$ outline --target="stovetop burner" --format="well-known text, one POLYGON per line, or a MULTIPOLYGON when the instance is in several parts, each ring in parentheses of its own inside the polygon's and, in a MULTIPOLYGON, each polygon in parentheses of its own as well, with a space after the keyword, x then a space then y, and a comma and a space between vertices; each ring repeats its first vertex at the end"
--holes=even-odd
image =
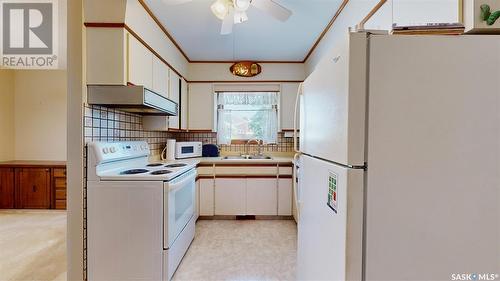
POLYGON ((154 163, 146 165, 148 167, 156 167, 164 165, 161 163, 154 163))
POLYGON ((170 173, 173 171, 165 170, 157 170, 159 171, 154 171, 150 173, 153 175, 161 175, 170 173))
POLYGON ((130 170, 126 170, 120 173, 120 174, 125 175, 139 174, 149 172, 149 170, 143 169, 132 169, 130 170))
POLYGON ((183 163, 173 163, 175 164, 170 164, 164 166, 167 168, 175 168, 187 166, 187 164, 183 163))

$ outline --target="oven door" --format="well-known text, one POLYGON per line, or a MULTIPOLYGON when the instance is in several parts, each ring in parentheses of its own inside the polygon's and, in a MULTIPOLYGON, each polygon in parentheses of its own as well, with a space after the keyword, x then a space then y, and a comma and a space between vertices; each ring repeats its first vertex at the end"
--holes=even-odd
POLYGON ((178 236, 192 217, 193 217, 195 208, 195 186, 196 170, 193 169, 168 182, 164 182, 164 240, 163 245, 165 249, 169 249, 178 236))

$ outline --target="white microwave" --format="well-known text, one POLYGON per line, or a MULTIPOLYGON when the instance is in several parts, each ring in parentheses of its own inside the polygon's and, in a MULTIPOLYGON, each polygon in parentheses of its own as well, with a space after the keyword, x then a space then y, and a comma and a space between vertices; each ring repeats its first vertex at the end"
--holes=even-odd
POLYGON ((202 155, 202 142, 177 142, 176 145, 175 158, 178 159, 197 157, 201 157, 202 155))

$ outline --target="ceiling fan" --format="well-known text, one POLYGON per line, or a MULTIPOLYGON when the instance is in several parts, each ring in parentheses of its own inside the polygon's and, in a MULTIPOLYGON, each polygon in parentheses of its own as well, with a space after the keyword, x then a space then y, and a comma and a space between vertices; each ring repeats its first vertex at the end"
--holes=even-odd
MULTIPOLYGON (((291 16, 292 12, 288 9, 284 7, 272 0, 216 0, 211 6, 211 10, 214 15, 222 21, 221 34, 224 35, 232 33, 233 24, 237 24, 242 23, 248 20, 246 12, 250 7, 251 5, 269 14, 273 17, 284 22, 291 16)), ((169 5, 177 5, 193 1, 194 0, 162 0, 169 5)))

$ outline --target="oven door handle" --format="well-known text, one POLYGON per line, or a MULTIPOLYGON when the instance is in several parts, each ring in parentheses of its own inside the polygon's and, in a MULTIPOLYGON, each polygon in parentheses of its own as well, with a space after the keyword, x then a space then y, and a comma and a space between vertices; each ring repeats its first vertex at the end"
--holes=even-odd
POLYGON ((181 177, 184 177, 179 181, 174 183, 170 183, 169 186, 169 191, 175 191, 180 188, 184 186, 186 182, 188 182, 194 180, 196 177, 197 173, 195 169, 191 170, 193 171, 186 172, 190 175, 181 175, 181 177))

